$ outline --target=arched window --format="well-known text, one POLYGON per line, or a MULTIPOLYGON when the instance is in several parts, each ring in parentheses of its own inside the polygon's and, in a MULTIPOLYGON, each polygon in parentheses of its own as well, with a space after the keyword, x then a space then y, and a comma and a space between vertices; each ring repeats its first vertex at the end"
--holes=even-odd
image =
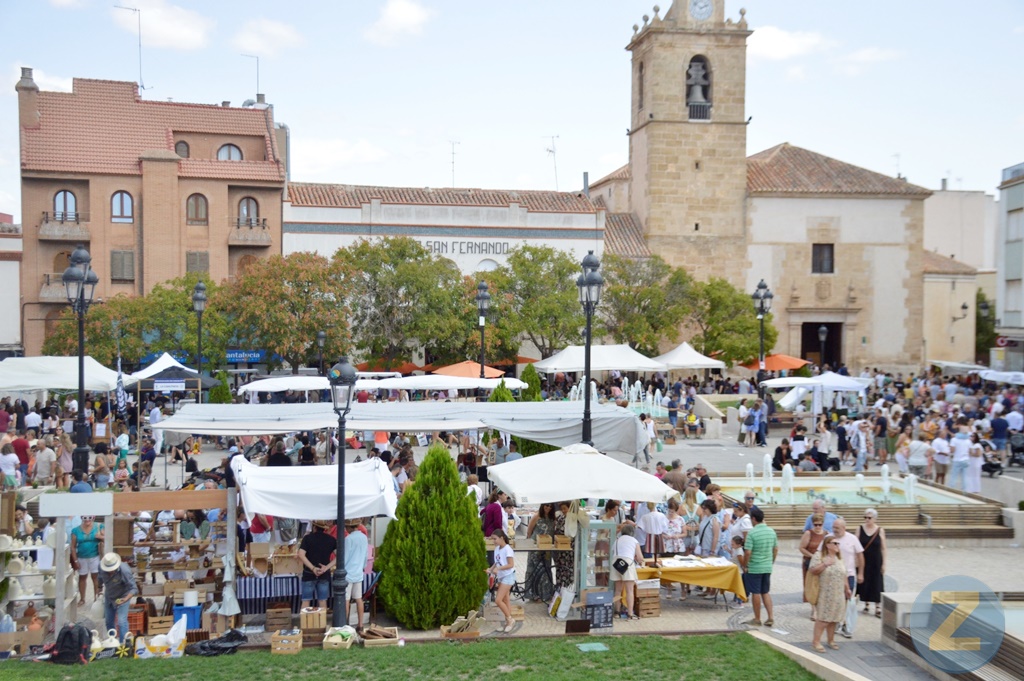
POLYGON ((710 120, 712 103, 712 75, 709 62, 705 56, 697 55, 691 59, 686 72, 686 99, 688 107, 688 120, 710 120))
POLYGON ((111 202, 111 221, 117 223, 133 223, 133 200, 131 194, 125 191, 117 191, 112 195, 111 202))
POLYGON ((77 221, 78 217, 77 210, 77 201, 75 196, 70 190, 59 190, 54 197, 54 219, 59 222, 70 221, 77 221))
POLYGON ((239 147, 233 144, 226 144, 221 146, 217 155, 218 160, 227 161, 239 161, 243 160, 242 152, 239 147))
POLYGON ((197 193, 189 196, 187 200, 187 225, 208 225, 208 204, 205 196, 197 193))
POLYGON ((251 197, 245 197, 240 200, 237 224, 241 227, 242 226, 254 227, 259 225, 259 210, 257 201, 251 197))
POLYGON ((182 158, 189 158, 190 154, 190 148, 187 142, 183 141, 178 141, 175 145, 175 153, 182 158))
POLYGON ((644 107, 644 82, 645 70, 644 63, 640 61, 638 68, 637 85, 638 111, 642 111, 644 107))

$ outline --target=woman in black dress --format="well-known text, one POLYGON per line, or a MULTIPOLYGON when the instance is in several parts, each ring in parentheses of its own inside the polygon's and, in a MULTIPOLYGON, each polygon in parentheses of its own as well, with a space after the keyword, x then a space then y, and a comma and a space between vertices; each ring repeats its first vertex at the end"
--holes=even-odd
MULTIPOLYGON (((556 571, 556 587, 570 587, 574 582, 574 567, 573 562, 574 550, 568 551, 557 551, 553 552, 556 571)), ((559 503, 559 512, 556 516, 554 535, 565 534, 565 518, 571 507, 570 502, 563 501, 559 503)), ((573 538, 573 550, 575 540, 573 538)))
MULTIPOLYGON (((544 602, 550 601, 552 595, 551 570, 551 552, 545 551, 533 551, 529 553, 525 580, 526 586, 525 599, 544 602), (548 578, 544 579, 536 575, 547 571, 548 578)), ((535 537, 539 535, 554 535, 556 526, 556 513, 553 503, 543 503, 531 520, 526 533, 527 538, 535 537)))
POLYGON ((858 538, 864 549, 864 577, 863 582, 857 585, 857 595, 864 604, 864 614, 869 612, 871 603, 875 603, 875 616, 881 618, 881 595, 884 590, 884 579, 886 552, 886 544, 885 531, 877 523, 877 511, 873 509, 866 509, 864 516, 864 522, 858 529, 858 538))

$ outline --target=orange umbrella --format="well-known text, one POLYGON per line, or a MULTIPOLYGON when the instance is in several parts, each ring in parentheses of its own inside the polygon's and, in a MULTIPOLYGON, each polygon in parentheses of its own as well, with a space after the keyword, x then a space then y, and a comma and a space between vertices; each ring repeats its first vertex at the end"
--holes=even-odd
MULTIPOLYGON (((440 368, 433 371, 434 374, 470 378, 476 378, 480 376, 480 363, 472 361, 465 361, 460 363, 440 368)), ((484 366, 485 378, 498 378, 504 376, 504 372, 500 370, 488 366, 484 366)))
MULTIPOLYGON (((794 357, 782 354, 770 354, 765 357, 765 370, 770 371, 791 370, 799 368, 810 363, 809 361, 794 357)), ((755 370, 759 369, 759 364, 756 359, 755 361, 741 366, 748 369, 755 370)))
POLYGON ((357 371, 370 372, 377 372, 392 371, 404 374, 409 374, 415 371, 423 370, 423 368, 411 362, 405 362, 393 368, 388 368, 383 359, 359 363, 356 366, 357 371))

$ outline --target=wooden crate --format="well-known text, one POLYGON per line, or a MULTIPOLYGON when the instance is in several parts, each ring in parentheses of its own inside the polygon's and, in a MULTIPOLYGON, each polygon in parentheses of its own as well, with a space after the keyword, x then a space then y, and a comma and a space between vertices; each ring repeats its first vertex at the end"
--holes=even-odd
POLYGON ((656 617, 660 617, 661 613, 660 605, 646 605, 641 603, 637 605, 637 610, 638 614, 641 618, 656 617))
POLYGON ((473 630, 458 632, 450 632, 450 626, 446 625, 441 625, 440 630, 442 638, 449 639, 474 639, 479 637, 480 631, 475 629, 473 630))
POLYGON ((186 639, 187 643, 193 643, 210 640, 210 632, 203 629, 195 629, 193 630, 187 630, 186 635, 186 639))
POLYGON ((636 589, 635 594, 637 599, 647 599, 660 600, 660 589, 636 589))
POLYGON ((311 608, 300 612, 300 627, 303 631, 312 630, 319 630, 321 635, 327 626, 327 613, 325 608, 311 608))
POLYGON ((364 647, 376 647, 393 646, 398 644, 398 631, 397 627, 384 627, 382 628, 393 632, 395 637, 388 639, 364 639, 364 647))
POLYGON ((174 619, 173 615, 159 616, 153 616, 151 615, 147 617, 146 632, 148 636, 152 636, 160 634, 165 634, 169 632, 174 623, 174 619))
POLYGON ((321 629, 302 629, 303 647, 320 647, 322 644, 325 636, 326 628, 321 629))
POLYGON ((328 634, 332 632, 334 628, 333 627, 325 630, 325 631, 322 641, 322 648, 325 650, 338 650, 351 648, 356 639, 355 635, 346 640, 339 637, 334 637, 328 638, 328 634))
POLYGON ((292 628, 292 612, 290 606, 283 607, 279 607, 272 605, 266 609, 266 617, 265 630, 270 631, 283 630, 288 630, 292 628))
POLYGON ((134 636, 145 635, 147 632, 147 612, 145 606, 133 606, 129 608, 128 617, 128 629, 134 636))
POLYGON ((297 654, 302 651, 303 643, 302 630, 294 629, 274 632, 271 637, 271 654, 297 654))

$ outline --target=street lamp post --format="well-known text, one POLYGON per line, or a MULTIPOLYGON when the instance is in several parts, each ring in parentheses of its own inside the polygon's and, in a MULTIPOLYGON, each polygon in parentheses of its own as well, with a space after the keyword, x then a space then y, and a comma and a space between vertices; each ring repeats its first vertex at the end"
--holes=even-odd
POLYGON ((582 442, 592 445, 592 429, 590 403, 591 397, 591 361, 592 321, 594 313, 599 302, 603 283, 603 279, 599 272, 600 262, 592 250, 581 261, 582 272, 577 279, 580 303, 584 311, 586 320, 585 335, 584 378, 583 386, 584 396, 584 410, 582 428, 582 442))
POLYGON ((207 288, 204 282, 200 281, 195 285, 192 297, 193 308, 197 316, 197 359, 199 383, 197 394, 197 403, 202 404, 202 370, 203 366, 202 343, 203 338, 202 329, 202 315, 206 308, 208 300, 206 292, 207 288))
POLYGON ((92 301, 98 276, 91 266, 91 256, 82 244, 78 244, 71 255, 69 265, 62 275, 62 280, 65 286, 67 299, 77 317, 78 329, 78 406, 75 425, 76 447, 73 453, 73 470, 88 473, 89 450, 85 422, 85 387, 84 376, 85 338, 84 325, 85 315, 92 301))
POLYGON ((828 327, 823 324, 818 329, 818 336, 820 343, 820 352, 819 363, 822 370, 824 370, 825 362, 825 357, 826 343, 829 331, 828 327))
POLYGON ((764 379, 766 370, 765 361, 765 318, 770 311, 774 295, 762 278, 757 286, 756 291, 751 295, 760 328, 759 366, 757 375, 758 393, 760 397, 764 399, 764 390, 761 384, 764 379))
POLYGON ((324 371, 323 356, 323 352, 326 340, 326 331, 321 330, 316 333, 316 342, 318 349, 318 367, 319 375, 323 377, 324 371))
POLYGON ((482 281, 478 283, 477 294, 475 298, 478 309, 478 322, 481 334, 479 359, 480 367, 480 378, 484 380, 485 376, 484 366, 485 362, 485 322, 488 314, 491 297, 488 291, 488 284, 482 281))
POLYGON ((334 410, 338 417, 338 431, 339 447, 336 461, 338 468, 337 512, 336 527, 337 532, 336 567, 332 582, 334 605, 331 625, 338 628, 347 624, 348 607, 345 601, 347 586, 347 576, 345 568, 344 532, 345 520, 345 465, 346 445, 345 436, 347 415, 351 407, 352 398, 358 374, 346 357, 342 357, 330 370, 329 377, 334 410))

